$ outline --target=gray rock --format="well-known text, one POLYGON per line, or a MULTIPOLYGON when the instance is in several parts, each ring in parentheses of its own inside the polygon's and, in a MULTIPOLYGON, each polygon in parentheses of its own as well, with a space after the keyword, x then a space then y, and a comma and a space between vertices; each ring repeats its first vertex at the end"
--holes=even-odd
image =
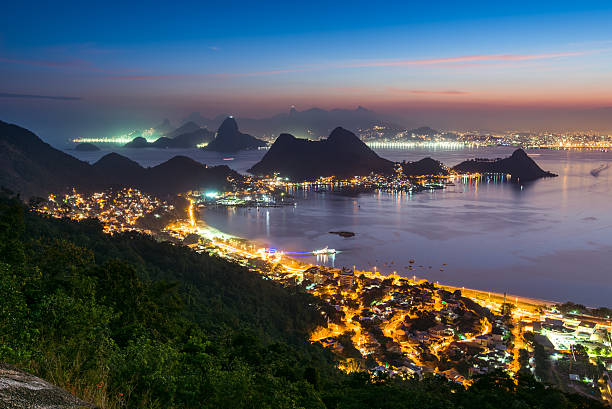
POLYGON ((12 366, 0 363, 0 409, 65 409, 88 408, 95 408, 95 406, 79 399, 66 391, 35 376, 22 371, 12 366))

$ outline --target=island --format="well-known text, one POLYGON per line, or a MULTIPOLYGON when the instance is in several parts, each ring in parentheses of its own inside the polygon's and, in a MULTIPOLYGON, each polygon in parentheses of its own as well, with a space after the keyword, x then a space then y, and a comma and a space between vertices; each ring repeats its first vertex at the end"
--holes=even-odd
POLYGON ((76 145, 74 149, 76 151, 84 152, 88 152, 99 151, 100 149, 99 147, 91 143, 84 142, 76 145))
POLYGON ((454 172, 466 174, 470 173, 491 174, 509 174, 512 180, 524 182, 546 177, 554 177, 558 175, 541 169, 534 160, 530 158, 524 150, 519 148, 514 151, 511 156, 503 159, 500 158, 492 160, 479 158, 465 161, 453 167, 454 172))
POLYGON ((178 128, 167 133, 153 142, 149 142, 144 137, 140 136, 125 144, 124 147, 129 148, 147 148, 170 149, 187 149, 200 147, 205 145, 214 139, 215 134, 206 128, 201 128, 195 123, 190 121, 178 128))
POLYGON ((433 176, 446 176, 450 174, 448 167, 441 162, 428 157, 422 159, 418 161, 410 162, 402 161, 401 165, 403 173, 408 176, 422 176, 426 175, 433 176))

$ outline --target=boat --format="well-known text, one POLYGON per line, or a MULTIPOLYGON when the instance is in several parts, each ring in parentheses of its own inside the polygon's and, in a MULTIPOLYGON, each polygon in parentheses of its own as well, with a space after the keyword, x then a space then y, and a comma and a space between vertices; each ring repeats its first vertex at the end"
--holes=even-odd
POLYGON ((315 255, 331 255, 336 254, 336 250, 334 249, 328 248, 327 246, 322 249, 317 250, 313 250, 312 253, 315 255))

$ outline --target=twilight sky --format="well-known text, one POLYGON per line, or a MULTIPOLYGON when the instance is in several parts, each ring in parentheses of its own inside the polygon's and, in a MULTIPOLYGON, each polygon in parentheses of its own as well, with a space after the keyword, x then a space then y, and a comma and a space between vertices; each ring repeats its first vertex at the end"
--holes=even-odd
POLYGON ((439 127, 487 127, 506 129, 515 126, 562 126, 554 120, 576 112, 604 112, 565 126, 612 130, 612 123, 606 122, 612 111, 592 110, 612 106, 612 3, 608 1, 570 2, 447 2, 325 2, 205 2, 151 2, 131 5, 111 1, 96 3, 67 2, 14 2, 4 5, 4 17, 0 35, 0 118, 26 126, 52 140, 111 133, 122 128, 152 125, 167 116, 176 122, 193 110, 209 116, 225 113, 258 117, 285 111, 293 103, 300 109, 366 106, 371 109, 439 127))

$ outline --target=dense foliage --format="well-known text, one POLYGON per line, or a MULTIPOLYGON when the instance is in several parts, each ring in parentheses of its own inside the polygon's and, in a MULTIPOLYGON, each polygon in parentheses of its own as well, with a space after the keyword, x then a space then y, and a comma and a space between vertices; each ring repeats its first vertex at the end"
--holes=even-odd
POLYGON ((78 223, 44 218, 27 211, 18 200, 2 198, 0 202, 0 361, 18 365, 102 407, 269 408, 305 407, 310 408, 442 408, 446 407, 481 408, 513 407, 570 408, 600 407, 597 402, 565 394, 524 377, 515 382, 502 373, 486 376, 466 391, 461 386, 436 377, 422 381, 374 380, 364 373, 345 375, 336 371, 331 353, 307 342, 309 330, 322 323, 325 308, 313 297, 296 289, 284 288, 241 267, 217 258, 195 253, 185 247, 157 242, 147 236, 128 234, 111 237, 103 235, 99 224, 91 220, 78 223))

